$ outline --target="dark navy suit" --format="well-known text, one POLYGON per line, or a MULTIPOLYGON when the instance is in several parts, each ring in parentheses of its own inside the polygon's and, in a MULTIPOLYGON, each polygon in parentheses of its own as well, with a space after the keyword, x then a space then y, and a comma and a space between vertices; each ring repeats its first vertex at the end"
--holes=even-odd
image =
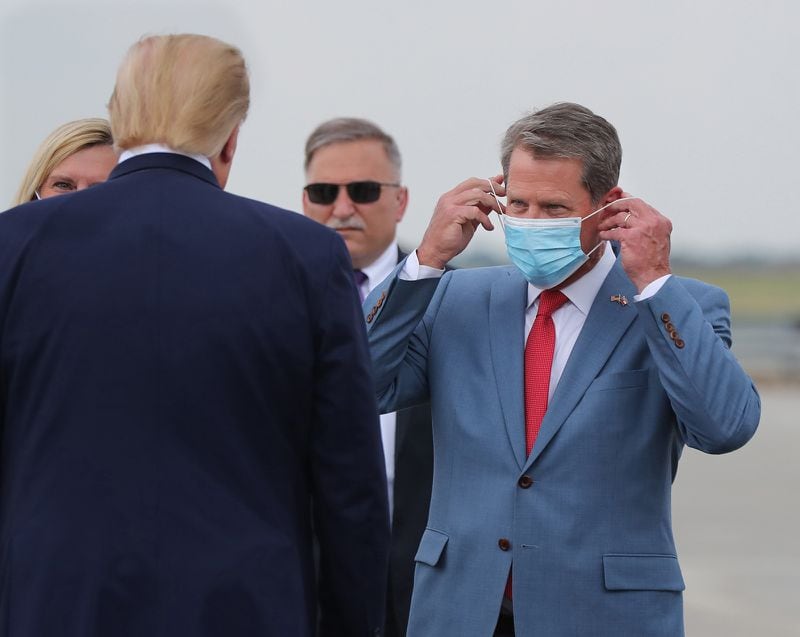
POLYGON ((383 622, 388 536, 385 475, 363 323, 345 245, 333 232, 299 215, 222 192, 211 172, 193 159, 160 152, 128 159, 115 169, 108 182, 82 192, 28 204, 0 215, 0 426, 3 432, 0 471, 0 635, 143 635, 310 636, 318 601, 323 612, 322 633, 329 635, 375 635, 383 622), (314 583, 310 533, 312 515, 322 551, 319 601, 314 583))

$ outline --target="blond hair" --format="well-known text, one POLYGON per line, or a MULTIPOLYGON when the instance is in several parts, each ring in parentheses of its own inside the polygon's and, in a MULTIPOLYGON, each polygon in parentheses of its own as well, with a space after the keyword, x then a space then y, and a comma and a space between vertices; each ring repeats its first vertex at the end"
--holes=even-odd
POLYGON ((243 56, 237 48, 211 37, 192 34, 145 37, 130 48, 118 71, 116 83, 109 105, 110 120, 116 146, 122 150, 150 143, 161 143, 179 151, 213 157, 219 153, 235 127, 245 119, 249 105, 249 80, 243 56))
POLYGON ((109 145, 113 144, 111 129, 108 121, 101 118, 87 118, 69 122, 58 127, 40 145, 32 159, 17 192, 13 205, 18 205, 34 200, 38 192, 57 165, 81 150, 98 145, 109 145))

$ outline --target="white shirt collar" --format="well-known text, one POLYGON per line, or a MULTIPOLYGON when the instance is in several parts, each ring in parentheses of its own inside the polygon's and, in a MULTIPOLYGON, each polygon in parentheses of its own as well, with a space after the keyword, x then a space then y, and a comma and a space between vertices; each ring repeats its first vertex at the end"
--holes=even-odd
POLYGON ((374 261, 367 266, 361 269, 368 278, 367 284, 370 291, 384 280, 395 267, 397 265, 398 249, 396 241, 392 241, 385 251, 374 261))
POLYGON ((119 157, 119 163, 120 163, 135 156, 152 153, 168 153, 180 155, 193 159, 204 165, 208 170, 212 170, 210 161, 207 157, 197 154, 192 154, 176 150, 162 144, 154 143, 144 145, 124 150, 119 157))
MULTIPOLYGON (((610 243, 606 242, 604 247, 602 256, 594 267, 578 279, 561 290, 568 298, 584 315, 588 315, 590 309, 604 281, 614 265, 616 259, 610 243)), ((528 283, 528 309, 540 295, 542 290, 528 283)))

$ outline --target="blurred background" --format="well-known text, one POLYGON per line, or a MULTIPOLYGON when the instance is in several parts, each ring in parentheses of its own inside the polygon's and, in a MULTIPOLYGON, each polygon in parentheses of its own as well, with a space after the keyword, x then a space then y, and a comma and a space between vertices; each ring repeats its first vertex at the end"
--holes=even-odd
MULTIPOLYGON (((209 34, 239 45, 249 63, 253 87, 251 111, 243 128, 228 190, 297 210, 300 206, 304 140, 323 119, 345 115, 371 118, 396 138, 404 158, 404 182, 410 187, 411 205, 399 232, 402 245, 416 247, 438 196, 469 176, 499 173, 498 146, 507 125, 531 109, 564 100, 582 103, 609 119, 619 130, 625 152, 620 185, 654 205, 673 220, 673 267, 678 272, 723 286, 732 298, 734 351, 756 381, 763 399, 762 427, 753 441, 737 453, 717 458, 686 450, 674 491, 674 522, 687 588, 685 596, 687 633, 694 637, 800 636, 800 511, 794 490, 800 479, 796 457, 800 442, 795 416, 800 410, 800 210, 797 203, 800 85, 797 79, 799 5, 788 0, 691 0, 656 3, 629 0, 540 2, 518 0, 490 3, 473 0, 378 2, 362 0, 271 2, 263 0, 141 0, 2 0, 0 18, 0 210, 10 202, 35 147, 61 122, 105 114, 117 66, 129 45, 143 35, 189 31, 209 34)), ((460 261, 465 266, 504 261, 502 233, 481 232, 460 261)))

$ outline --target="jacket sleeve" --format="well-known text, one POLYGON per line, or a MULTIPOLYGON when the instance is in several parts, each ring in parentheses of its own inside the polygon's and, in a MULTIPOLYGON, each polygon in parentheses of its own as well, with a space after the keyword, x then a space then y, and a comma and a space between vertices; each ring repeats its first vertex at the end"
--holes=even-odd
POLYGON ((372 360, 376 393, 381 414, 427 402, 429 395, 427 374, 427 361, 431 330, 442 298, 449 284, 452 273, 448 272, 440 279, 425 279, 417 281, 406 281, 398 278, 403 266, 402 261, 382 284, 376 287, 363 303, 372 360))
POLYGON ((730 351, 731 341, 729 300, 724 291, 717 287, 672 276, 656 295, 637 304, 644 323, 647 342, 656 363, 660 378, 676 415, 680 434, 688 446, 710 453, 724 453, 741 447, 754 435, 760 418, 760 398, 754 384, 730 351))

